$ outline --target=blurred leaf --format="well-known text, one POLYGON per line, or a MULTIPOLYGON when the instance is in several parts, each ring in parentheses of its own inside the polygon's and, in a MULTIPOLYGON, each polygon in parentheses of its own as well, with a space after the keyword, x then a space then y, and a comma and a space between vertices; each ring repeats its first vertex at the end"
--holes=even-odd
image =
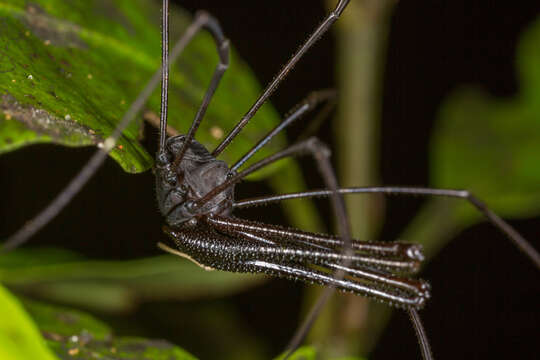
POLYGON ((264 336, 258 331, 254 331, 255 324, 245 318, 247 307, 232 303, 226 299, 217 299, 213 301, 182 302, 181 304, 174 302, 160 303, 145 307, 146 316, 152 319, 152 327, 161 329, 161 333, 171 333, 178 345, 189 344, 189 350, 202 359, 236 360, 241 359, 269 359, 276 354, 271 351, 268 336, 264 336))
MULTIPOLYGON (((310 346, 304 346, 299 348, 287 359, 294 360, 315 360, 317 355, 316 349, 310 346)), ((280 360, 285 358, 286 353, 284 353, 276 358, 276 360, 280 360)))
POLYGON ((167 299, 191 299, 205 297, 225 296, 238 292, 263 281, 264 277, 250 274, 240 274, 217 271, 205 271, 189 261, 168 255, 129 261, 91 261, 70 252, 56 249, 22 249, 0 255, 0 281, 9 286, 28 293, 52 300, 104 311, 115 312, 129 311, 140 302, 167 299))
MULTIPOLYGON (((288 359, 293 360, 314 360, 319 359, 317 352, 314 347, 310 346, 303 346, 296 350, 288 359)), ((332 358, 334 360, 362 360, 365 358, 360 357, 346 356, 348 357, 332 358)), ((285 353, 274 359, 279 360, 284 359, 285 353)))
POLYGON ((166 341, 131 337, 114 337, 109 327, 86 313, 66 308, 25 300, 24 305, 36 322, 44 335, 50 348, 62 359, 94 359, 98 358, 111 359, 120 359, 177 360, 191 360, 196 359, 183 350, 166 341))
MULTIPOLYGON (((522 33, 515 62, 520 78, 518 94, 512 98, 496 98, 477 88, 461 88, 448 97, 441 107, 431 142, 431 183, 432 187, 467 189, 487 203, 488 207, 503 217, 528 217, 540 214, 540 47, 540 17, 522 33)), ((420 243, 424 246, 424 253, 429 260, 460 231, 484 217, 465 201, 438 197, 429 199, 408 226, 401 238, 420 243)))
POLYGON ((0 321, 0 358, 7 360, 19 360, 36 359, 51 360, 57 358, 47 348, 44 341, 40 335, 38 330, 17 300, 6 290, 0 286, 0 307, 2 310, 2 321, 0 321))
MULTIPOLYGON (((503 217, 528 217, 540 214, 540 103, 540 53, 537 45, 540 41, 540 19, 538 19, 523 33, 518 47, 517 64, 521 82, 518 94, 512 98, 495 98, 477 87, 460 88, 450 95, 442 105, 431 142, 431 186, 439 188, 467 189, 486 203, 488 207, 503 217)), ((483 218, 481 214, 465 201, 443 198, 431 198, 416 215, 401 237, 423 244, 426 257, 432 258, 455 234, 483 218)))
POLYGON ((520 43, 517 63, 524 87, 520 88, 519 96, 512 99, 495 99, 479 89, 467 88, 457 91, 443 104, 433 137, 431 167, 432 182, 435 187, 468 189, 485 201, 498 214, 508 217, 519 217, 532 216, 540 212, 540 146, 540 75, 540 52, 538 48, 540 41, 540 21, 536 21, 524 34, 520 43))
POLYGON ((84 333, 90 334, 93 340, 104 341, 110 340, 112 336, 112 330, 105 324, 88 314, 81 311, 71 309, 22 298, 22 303, 31 316, 38 325, 40 329, 43 333, 48 334, 48 339, 55 336, 49 336, 53 334, 64 337, 69 337, 75 335, 80 335, 84 333))
POLYGON ((496 100, 477 90, 469 89, 457 93, 449 99, 443 108, 433 141, 434 156, 432 162, 432 170, 433 182, 436 187, 469 189, 489 204, 492 209, 503 216, 530 216, 540 211, 540 139, 540 116, 525 105, 514 100, 508 101, 496 100))
POLYGON ((540 18, 533 22, 521 36, 521 40, 518 46, 517 51, 516 60, 520 83, 521 96, 526 104, 536 109, 536 114, 540 113, 540 47, 537 45, 540 40, 540 18))

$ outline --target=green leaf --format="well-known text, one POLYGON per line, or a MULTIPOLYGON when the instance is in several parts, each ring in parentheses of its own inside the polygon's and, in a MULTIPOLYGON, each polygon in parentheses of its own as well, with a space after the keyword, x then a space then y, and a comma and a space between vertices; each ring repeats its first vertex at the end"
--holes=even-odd
POLYGON ((540 39, 540 18, 533 22, 521 36, 520 44, 518 44, 516 60, 520 84, 520 95, 529 106, 534 107, 537 111, 537 115, 540 111, 540 48, 537 43, 540 39))
POLYGON ((510 99, 497 99, 476 88, 467 88, 459 90, 449 97, 442 107, 433 137, 431 167, 432 182, 435 187, 468 189, 487 203, 489 207, 499 214, 506 217, 521 217, 532 216, 540 213, 540 147, 540 54, 538 47, 540 40, 540 21, 537 20, 524 34, 520 43, 517 62, 522 81, 519 95, 510 99))
MULTIPOLYGON (((287 359, 296 360, 315 360, 317 355, 316 349, 310 346, 304 346, 299 348, 287 359)), ((287 353, 284 353, 276 358, 275 360, 281 360, 285 358, 286 354, 287 353)))
POLYGON ((82 359, 110 358, 119 359, 147 359, 158 360, 162 359, 191 360, 195 359, 192 355, 166 341, 132 337, 115 337, 108 326, 90 315, 83 312, 62 307, 54 306, 24 299, 24 305, 36 322, 47 341, 48 346, 62 359, 69 359, 73 358, 82 359))
POLYGON ((22 298, 22 302, 24 306, 34 320, 39 326, 40 330, 45 334, 47 338, 54 338, 58 336, 64 337, 68 337, 85 333, 91 334, 93 340, 102 341, 106 341, 112 337, 112 330, 105 324, 88 314, 81 311, 66 308, 48 304, 28 299, 22 298))
POLYGON ((38 330, 15 297, 10 294, 7 290, 0 286, 0 307, 2 310, 2 321, 0 321, 0 358, 8 360, 19 360, 35 359, 52 360, 56 358, 45 345, 45 341, 41 337, 38 330))
POLYGON ((181 328, 174 326, 169 328, 176 330, 174 336, 181 339, 178 345, 190 344, 190 349, 201 358, 206 359, 234 360, 241 359, 269 359, 273 351, 269 348, 268 339, 259 333, 253 331, 253 327, 245 321, 245 307, 235 305, 227 301, 203 301, 185 304, 171 303, 165 305, 153 306, 149 314, 155 321, 155 326, 159 326, 173 322, 181 323, 181 328))
MULTIPOLYGON (((442 106, 435 126, 431 144, 431 183, 432 187, 467 189, 486 203, 488 207, 503 217, 530 217, 540 214, 540 126, 540 72, 540 53, 537 45, 540 41, 540 19, 537 19, 523 34, 519 43, 516 63, 520 77, 520 87, 517 95, 512 98, 496 98, 476 87, 468 87, 459 89, 449 96, 442 106)), ((455 234, 474 223, 483 219, 480 213, 466 202, 453 199, 432 198, 425 204, 405 231, 403 237, 422 244, 427 258, 434 256, 455 234)))
MULTIPOLYGON (((288 359, 293 360, 315 360, 320 358, 317 351, 314 347, 310 346, 302 346, 295 351, 288 359)), ((361 360, 365 359, 360 357, 346 356, 348 357, 332 358, 334 360, 361 360)), ((285 358, 286 352, 274 359, 276 360, 280 360, 285 358)))
POLYGON ((440 121, 437 127, 433 142, 434 156, 432 162, 433 183, 437 187, 459 188, 468 189, 487 202, 492 209, 503 216, 532 216, 540 211, 540 135, 540 118, 531 108, 515 100, 506 101, 493 99, 479 90, 469 89, 457 93, 449 99, 443 108, 440 121))
MULTIPOLYGON (((4 115, 0 121, 0 152, 10 151, 29 144, 40 142, 51 142, 71 146, 98 145, 110 134, 125 111, 160 63, 160 11, 158 2, 142 0, 76 0, 67 2, 62 0, 44 0, 29 2, 21 0, 2 0, 0 4, 0 80, 1 108, 4 115)), ((186 132, 201 100, 218 59, 215 45, 209 34, 201 32, 188 47, 171 74, 169 116, 171 125, 181 132, 186 132)), ((255 100, 261 89, 248 68, 232 50, 230 68, 226 73, 197 136, 198 140, 210 148, 219 142, 212 134, 227 132, 255 100)), ((152 163, 152 158, 138 142, 142 122, 140 118, 128 128, 111 154, 127 172, 139 172, 148 169, 152 163)), ((273 127, 280 119, 270 104, 262 107, 254 120, 255 126, 248 126, 223 158, 229 163, 238 159, 259 137, 273 127)), ((172 39, 177 39, 192 20, 187 14, 175 8, 171 13, 172 39)), ((284 137, 280 136, 258 156, 268 154, 284 144, 284 137)), ((157 114, 159 106, 159 91, 157 91, 146 106, 157 114)))
POLYGON ((166 255, 130 261, 92 261, 70 252, 56 249, 22 249, 0 255, 0 281, 13 288, 54 301, 58 301, 92 309, 111 312, 122 312, 129 311, 141 302, 168 299, 195 299, 230 295, 260 283, 265 277, 248 274, 240 274, 217 271, 204 271, 190 261, 170 255, 166 255))

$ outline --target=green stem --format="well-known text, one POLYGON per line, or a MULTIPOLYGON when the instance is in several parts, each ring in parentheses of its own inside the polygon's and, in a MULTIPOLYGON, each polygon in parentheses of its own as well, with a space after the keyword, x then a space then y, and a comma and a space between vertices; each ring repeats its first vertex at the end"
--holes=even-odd
MULTIPOLYGON (((340 186, 365 186, 378 184, 378 159, 381 82, 389 21, 393 0, 365 0, 351 2, 336 25, 338 52, 338 60, 337 73, 339 84, 338 96, 339 100, 338 115, 334 121, 340 186)), ((369 322, 368 309, 372 305, 366 299, 355 296, 340 296, 334 298, 322 318, 333 321, 323 321, 315 333, 316 340, 335 339, 327 348, 332 352, 331 356, 365 353, 370 347, 372 331, 368 326, 369 322)), ((373 239, 382 221, 382 210, 381 197, 352 196, 347 199, 347 208, 351 220, 352 234, 358 239, 373 239)), ((334 0, 326 2, 329 8, 333 8, 336 4, 334 0)))

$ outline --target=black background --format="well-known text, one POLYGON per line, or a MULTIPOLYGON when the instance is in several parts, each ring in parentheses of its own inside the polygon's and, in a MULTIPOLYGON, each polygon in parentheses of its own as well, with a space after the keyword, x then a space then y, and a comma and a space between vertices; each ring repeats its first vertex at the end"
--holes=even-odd
MULTIPOLYGON (((450 90, 463 83, 479 84, 496 96, 511 96, 518 90, 513 59, 519 33, 539 14, 540 6, 491 1, 402 1, 396 7, 392 20, 387 61, 385 65, 381 138, 381 176, 383 184, 428 185, 428 140, 437 109, 450 90)), ((422 275, 432 283, 433 299, 421 313, 437 359, 474 358, 535 358, 540 320, 538 313, 539 294, 538 275, 531 264, 490 225, 480 224, 467 230, 456 239, 430 264, 422 275), (491 239, 490 248, 481 254, 478 244, 485 238, 491 239)), ((161 234, 161 222, 154 199, 152 174, 125 175, 113 161, 108 161, 91 182, 64 212, 28 245, 61 244, 90 256, 102 258, 130 258, 158 254, 155 244, 161 234)), ((262 84, 268 83, 298 45, 326 14, 322 1, 175 1, 190 11, 206 9, 219 19, 225 32, 241 55, 251 66, 262 84)), ((92 152, 86 149, 67 150, 51 146, 34 146, 0 157, 2 203, 0 225, 1 235, 9 234, 40 209, 61 189, 92 152)), ((243 311, 247 328, 270 342, 274 355, 285 346, 299 319, 302 286, 277 280, 234 298, 237 307, 243 311)), ((299 64, 271 100, 282 115, 312 90, 335 86, 334 69, 334 38, 329 34, 299 64)), ((192 304, 168 304, 143 305, 137 313, 138 329, 120 328, 119 333, 137 332, 159 338, 168 338, 203 358, 213 353, 203 342, 185 345, 181 324, 171 324, 155 315, 160 309, 192 304)), ((409 320, 400 312, 396 312, 386 332, 370 359, 416 358, 420 357, 409 320)), ((406 199, 391 199, 387 205, 387 219, 381 239, 393 240, 413 217, 422 201, 406 199)), ((515 227, 538 247, 540 219, 511 221, 515 227)), ((331 125, 327 123, 320 134, 324 141, 333 143, 331 125)), ((247 184, 245 193, 262 184, 247 184)), ((247 110, 238 109, 239 117, 247 110)))

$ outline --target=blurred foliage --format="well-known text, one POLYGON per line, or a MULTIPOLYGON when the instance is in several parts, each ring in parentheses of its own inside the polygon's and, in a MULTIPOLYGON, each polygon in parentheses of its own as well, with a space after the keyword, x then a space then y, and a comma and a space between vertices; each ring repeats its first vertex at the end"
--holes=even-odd
MULTIPOLYGON (((540 210, 540 97, 540 18, 522 33, 516 56, 517 72, 519 76, 519 93, 512 98, 495 98, 476 86, 461 86, 445 99, 439 110, 430 143, 430 186, 436 188, 467 189, 477 196, 499 215, 509 218, 538 216, 540 210)), ((395 1, 376 1, 366 0, 350 5, 336 26, 339 31, 337 72, 340 77, 340 104, 338 132, 339 162, 345 170, 340 174, 344 181, 354 184, 370 185, 377 172, 377 125, 380 121, 379 91, 390 19, 395 1)), ((326 308, 326 316, 319 324, 314 340, 322 343, 333 337, 341 339, 330 343, 329 348, 344 353, 369 353, 390 317, 391 309, 365 301, 343 297, 338 305, 326 308), (328 318, 353 318, 359 312, 369 314, 359 322, 347 325, 355 330, 347 332, 347 326, 336 328, 328 318), (349 335, 349 341, 342 341, 349 335)), ((475 223, 486 219, 465 200, 432 197, 427 199, 405 231, 399 238, 424 245, 424 254, 431 260, 458 232, 475 223)), ((365 236, 368 231, 382 224, 383 219, 377 215, 383 207, 374 196, 367 212, 361 205, 349 206, 349 216, 354 220, 353 229, 360 228, 360 238, 373 238, 372 232, 365 236)), ((335 1, 328 0, 328 8, 335 6, 335 1)))
MULTIPOLYGON (((114 335, 112 330, 109 326, 86 313, 64 307, 54 306, 23 298, 23 307, 6 289, 0 288, 0 304, 8 317, 4 317, 0 329, 0 358, 5 359, 21 360, 32 359, 93 359, 100 358, 104 359, 173 360, 180 360, 197 359, 185 351, 164 340, 155 340, 136 337, 119 337, 114 335), (39 330, 37 330, 30 317, 35 321, 39 330), (47 346, 55 353, 57 357, 51 354, 47 346)), ((289 359, 315 359, 317 352, 312 347, 301 347, 289 359)), ((247 353, 240 358, 252 358, 247 353)))
MULTIPOLYGON (((320 358, 318 353, 314 347, 306 346, 301 347, 291 355, 288 359, 293 360, 315 360, 320 358)), ((363 360, 359 357, 344 357, 332 359, 335 360, 363 360)), ((281 360, 285 358, 286 354, 281 355, 274 360, 281 360)))
POLYGON ((0 256, 0 281, 14 289, 46 299, 53 300, 105 312, 130 312, 141 302, 174 299, 188 300, 196 298, 225 296, 236 293, 261 282, 264 278, 260 276, 248 274, 239 274, 217 271, 204 271, 192 262, 170 255, 166 255, 149 258, 125 261, 104 261, 90 260, 72 252, 59 249, 20 249, 0 256))
MULTIPOLYGON (((430 162, 431 186, 439 188, 468 189, 499 215, 509 218, 537 216, 540 212, 540 130, 540 110, 540 51, 538 45, 540 41, 540 19, 536 19, 524 32, 520 40, 516 57, 516 63, 520 81, 518 94, 512 98, 495 98, 477 87, 463 87, 454 91, 442 104, 431 141, 430 162)), ((427 255, 432 257, 457 233, 473 223, 484 220, 482 214, 465 201, 449 199, 432 198, 421 209, 402 237, 423 244, 427 255)))
POLYGON ((520 76, 520 89, 518 95, 510 99, 497 99, 476 88, 466 88, 457 90, 443 104, 432 140, 431 172, 433 185, 439 187, 467 188, 486 201, 495 212, 506 217, 520 217, 533 216, 540 213, 540 137, 540 67, 540 21, 536 21, 522 35, 516 58, 517 70, 520 76))
MULTIPOLYGON (((291 355, 288 359, 295 360, 315 360, 317 355, 315 349, 311 347, 300 347, 295 353, 291 355)), ((281 354, 283 355, 277 357, 275 360, 280 360, 285 359, 286 355, 287 354, 281 354)))
POLYGON ((192 360, 196 358, 183 350, 163 340, 154 340, 131 337, 116 337, 108 326, 89 315, 82 312, 61 307, 48 305, 24 299, 24 306, 35 321, 44 337, 49 348, 53 350, 60 359, 94 359, 98 358, 109 359, 120 359, 177 360, 192 360))
POLYGON ((0 321, 0 358, 7 360, 22 360, 35 359, 52 360, 56 358, 47 347, 45 344, 32 320, 24 310, 16 298, 6 290, 0 286, 0 309, 2 309, 2 321, 0 321))

